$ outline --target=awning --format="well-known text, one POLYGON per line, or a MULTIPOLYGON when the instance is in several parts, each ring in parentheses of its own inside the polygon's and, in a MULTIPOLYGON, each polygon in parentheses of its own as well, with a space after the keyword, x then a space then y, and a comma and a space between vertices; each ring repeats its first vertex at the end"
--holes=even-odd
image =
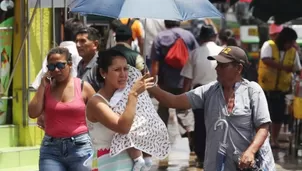
MULTIPOLYGON (((68 6, 70 4, 74 1, 76 0, 74 0, 41 0, 41 8, 52 8, 52 6, 55 8, 64 8, 65 6, 65 1, 66 1, 66 5, 68 6)), ((34 8, 37 1, 38 0, 28 0, 28 4, 30 8, 34 8)))
POLYGON ((297 18, 302 17, 302 9, 301 11, 302 1, 300 0, 284 0, 280 1, 272 0, 253 0, 250 6, 253 8, 253 16, 254 16, 259 19, 266 22, 273 16, 276 24, 282 24, 291 20, 293 20, 297 18))

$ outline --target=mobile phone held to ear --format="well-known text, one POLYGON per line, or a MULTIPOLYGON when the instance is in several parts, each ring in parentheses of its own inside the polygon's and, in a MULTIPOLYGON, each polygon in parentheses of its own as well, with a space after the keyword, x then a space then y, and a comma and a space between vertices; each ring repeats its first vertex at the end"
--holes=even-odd
POLYGON ((48 80, 49 84, 52 84, 53 82, 54 77, 52 76, 51 75, 48 71, 46 74, 46 79, 48 80))
POLYGON ((49 84, 52 84, 52 81, 53 77, 49 76, 46 77, 49 82, 49 84))

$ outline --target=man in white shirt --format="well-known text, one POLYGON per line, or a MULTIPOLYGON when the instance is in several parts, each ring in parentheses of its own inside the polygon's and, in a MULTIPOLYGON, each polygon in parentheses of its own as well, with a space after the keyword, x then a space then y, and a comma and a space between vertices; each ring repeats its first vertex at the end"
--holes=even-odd
MULTIPOLYGON (((60 47, 64 47, 67 48, 72 55, 72 70, 71 72, 72 76, 76 77, 77 75, 77 67, 79 62, 82 58, 79 55, 76 45, 74 41, 75 39, 75 35, 78 31, 79 29, 83 27, 83 25, 80 21, 80 20, 73 18, 69 19, 64 23, 64 41, 60 43, 60 47)), ((46 56, 43 62, 42 67, 42 68, 39 72, 31 86, 35 89, 37 89, 39 86, 41 82, 42 77, 46 74, 48 70, 47 67, 47 59, 46 56)))
MULTIPOLYGON (((197 87, 201 85, 204 85, 216 80, 217 78, 216 70, 215 69, 217 65, 217 61, 208 60, 207 57, 210 56, 217 55, 221 52, 223 48, 219 46, 215 43, 217 36, 214 29, 212 25, 203 25, 200 31, 199 39, 201 46, 196 49, 192 51, 186 64, 181 71, 181 76, 185 77, 184 82, 184 92, 186 92, 193 88, 197 87)), ((195 128, 193 138, 193 144, 195 144, 194 149, 197 156, 197 167, 203 167, 203 164, 205 152, 205 145, 206 133, 204 121, 203 109, 197 109, 193 110, 195 122, 195 128), (194 135, 199 135, 195 137, 194 135)))
POLYGON ((201 46, 196 49, 192 51, 186 64, 182 70, 181 75, 185 77, 186 82, 184 86, 186 90, 190 90, 192 87, 196 87, 198 85, 203 85, 216 80, 217 76, 215 68, 216 68, 217 64, 214 60, 214 62, 207 59, 207 57, 213 55, 217 55, 223 49, 222 47, 217 45, 215 42, 217 36, 212 26, 210 25, 203 25, 200 32, 201 46))

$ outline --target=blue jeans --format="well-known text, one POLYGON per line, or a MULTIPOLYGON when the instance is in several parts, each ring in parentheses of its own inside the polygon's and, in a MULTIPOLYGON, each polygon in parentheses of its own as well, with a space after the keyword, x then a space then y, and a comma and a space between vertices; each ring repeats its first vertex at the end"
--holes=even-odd
POLYGON ((88 133, 86 133, 74 137, 66 138, 55 138, 45 135, 42 142, 40 150, 39 171, 89 171, 89 169, 83 165, 84 161, 91 155, 93 151, 91 142, 88 133))

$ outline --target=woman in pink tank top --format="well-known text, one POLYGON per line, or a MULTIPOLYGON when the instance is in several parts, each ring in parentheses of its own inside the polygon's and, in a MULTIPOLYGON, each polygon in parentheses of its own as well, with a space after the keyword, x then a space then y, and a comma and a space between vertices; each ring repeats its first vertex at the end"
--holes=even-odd
POLYGON ((92 152, 91 142, 88 133, 88 129, 86 125, 86 118, 85 113, 86 103, 88 100, 95 92, 91 85, 71 76, 71 70, 72 62, 71 55, 66 48, 57 47, 49 51, 47 58, 47 64, 48 72, 42 79, 41 83, 35 95, 28 106, 29 117, 34 118, 38 118, 43 112, 45 116, 45 135, 42 142, 40 150, 39 171, 51 171, 55 170, 66 171, 82 171, 89 170, 83 166, 83 162, 89 157, 92 152))

